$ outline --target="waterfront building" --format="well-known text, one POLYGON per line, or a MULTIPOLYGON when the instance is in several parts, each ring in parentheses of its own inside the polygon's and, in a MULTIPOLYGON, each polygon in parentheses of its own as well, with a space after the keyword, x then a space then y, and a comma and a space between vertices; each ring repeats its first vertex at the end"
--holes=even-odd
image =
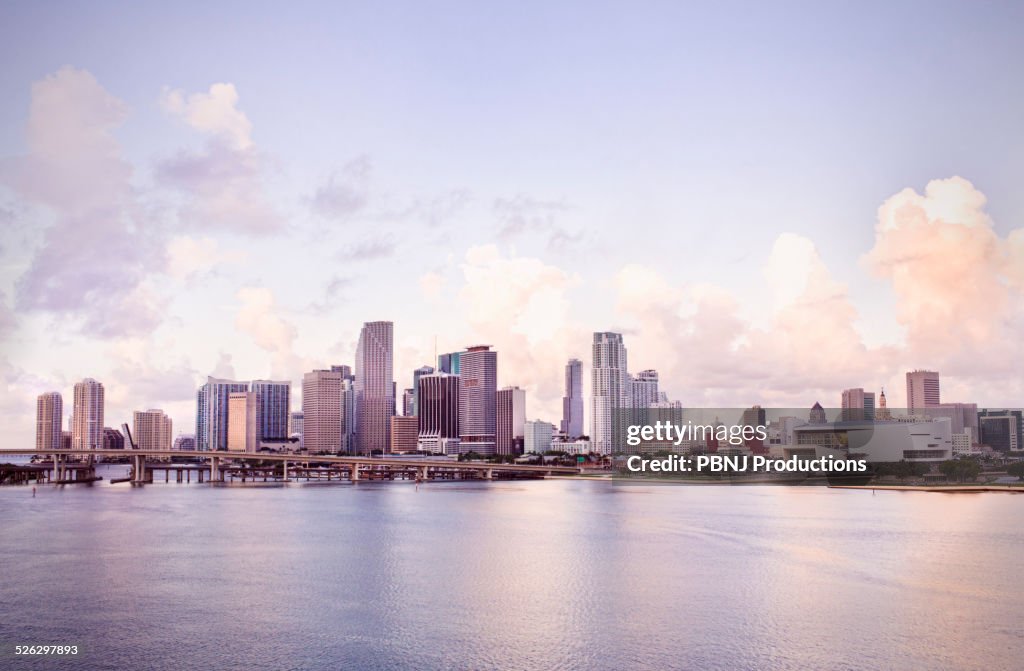
POLYGON ((228 415, 229 397, 231 393, 248 391, 249 383, 247 382, 215 378, 211 376, 197 391, 196 436, 197 449, 203 451, 226 450, 228 439, 228 415))
POLYGON ((469 347, 459 357, 460 396, 459 405, 460 449, 463 453, 474 452, 487 456, 496 454, 496 405, 497 383, 497 352, 491 350, 489 345, 478 345, 469 347))
POLYGON ((563 415, 560 427, 561 432, 570 438, 576 438, 583 435, 583 412, 584 404, 582 388, 582 363, 579 359, 571 358, 565 366, 565 394, 563 398, 563 415))
POLYGON ((412 407, 412 411, 410 414, 414 415, 418 414, 419 403, 418 399, 419 385, 418 383, 420 378, 425 375, 429 375, 434 373, 435 369, 429 365, 424 365, 414 371, 413 376, 413 383, 412 390, 413 394, 412 407))
POLYGON ((288 427, 290 408, 290 397, 291 381, 253 380, 250 386, 250 391, 256 393, 259 398, 260 417, 259 415, 260 435, 262 439, 281 438, 288 437, 288 427))
POLYGON ((91 378, 87 378, 74 385, 74 394, 72 424, 72 450, 94 450, 102 448, 102 444, 104 420, 104 388, 102 384, 91 378))
POLYGON ((344 429, 343 406, 343 372, 334 370, 315 370, 304 374, 302 389, 302 445, 310 454, 327 453, 336 453, 343 450, 342 433, 344 429))
POLYGON ((37 396, 36 441, 36 451, 62 449, 63 415, 63 401, 60 392, 48 392, 37 396))
POLYGON ((515 386, 503 388, 497 392, 496 403, 496 453, 500 455, 518 455, 524 452, 524 431, 526 419, 525 400, 526 402, 525 390, 515 386))
MULTIPOLYGON (((883 422, 857 421, 808 424, 794 428, 797 448, 809 448, 813 446, 841 450, 850 457, 857 455, 871 462, 915 461, 926 462, 938 462, 952 458, 953 445, 950 419, 946 418, 927 421, 883 422)), ((799 453, 799 449, 791 449, 786 455, 799 453)))
POLYGON ((622 448, 624 444, 624 423, 623 412, 628 406, 628 385, 627 354, 621 334, 609 332, 595 332, 593 336, 592 355, 592 383, 591 392, 592 402, 591 417, 592 427, 590 436, 596 452, 602 454, 609 454, 622 448))
POLYGON ((110 427, 104 427, 103 432, 103 450, 125 449, 125 440, 123 435, 120 430, 110 427))
POLYGON ((1018 410, 992 410, 986 409, 978 413, 981 443, 1001 452, 1023 450, 1024 446, 1024 411, 1018 410))
POLYGON ((842 419, 846 421, 862 421, 866 420, 870 421, 875 419, 875 398, 873 392, 865 392, 863 388, 851 388, 843 391, 841 399, 842 419))
POLYGON ((393 375, 393 324, 389 321, 366 322, 361 330, 357 348, 355 372, 355 428, 357 449, 360 454, 370 454, 374 451, 387 451, 390 446, 390 417, 395 414, 395 383, 393 375))
POLYGON ((544 421, 537 420, 525 422, 524 431, 525 435, 524 440, 524 452, 529 453, 544 454, 552 449, 552 444, 556 427, 552 424, 544 421))
POLYGON ((389 452, 393 454, 402 454, 414 452, 418 449, 418 441, 419 433, 417 416, 391 416, 390 441, 389 452))
POLYGON ((170 450, 172 445, 172 434, 173 424, 171 418, 165 414, 163 410, 157 409, 151 409, 144 411, 134 411, 133 416, 133 423, 132 432, 136 447, 141 450, 170 450))
POLYGON ((194 451, 196 448, 196 444, 195 437, 190 434, 179 434, 174 441, 171 449, 174 451, 194 451))
POLYGON ((420 376, 419 383, 418 448, 423 451, 444 454, 457 454, 459 447, 459 418, 460 376, 443 373, 420 376))
POLYGON ((227 449, 231 451, 255 453, 258 449, 261 438, 260 432, 261 426, 261 396, 256 392, 248 391, 234 392, 229 395, 229 412, 227 449))

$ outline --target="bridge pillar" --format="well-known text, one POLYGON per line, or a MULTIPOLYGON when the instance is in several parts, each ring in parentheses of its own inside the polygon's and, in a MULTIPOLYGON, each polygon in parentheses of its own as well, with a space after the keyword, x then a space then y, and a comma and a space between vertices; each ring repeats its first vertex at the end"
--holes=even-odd
POLYGON ((283 482, 289 482, 289 472, 288 461, 286 458, 283 462, 283 482))
POLYGON ((419 470, 419 474, 421 479, 425 481, 429 478, 429 466, 422 466, 419 470))
POLYGON ((220 481, 222 477, 220 471, 220 457, 211 457, 210 474, 210 481, 213 482, 220 481))
POLYGON ((60 454, 53 454, 53 473, 52 477, 53 481, 57 481, 61 479, 59 467, 60 467, 60 454))
POLYGON ((484 478, 488 480, 492 480, 493 478, 493 469, 487 468, 484 472, 484 478))
POLYGON ((360 479, 359 468, 360 464, 356 463, 350 464, 350 479, 353 483, 360 479))

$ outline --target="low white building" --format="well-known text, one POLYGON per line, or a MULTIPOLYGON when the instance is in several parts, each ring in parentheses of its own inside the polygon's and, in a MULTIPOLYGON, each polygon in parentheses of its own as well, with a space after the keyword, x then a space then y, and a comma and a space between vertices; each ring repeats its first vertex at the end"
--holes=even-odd
POLYGON ((901 461, 938 462, 953 458, 953 442, 950 418, 941 418, 929 421, 838 422, 818 425, 807 425, 793 428, 797 447, 819 446, 841 450, 849 455, 861 455, 870 462, 894 462, 901 461))

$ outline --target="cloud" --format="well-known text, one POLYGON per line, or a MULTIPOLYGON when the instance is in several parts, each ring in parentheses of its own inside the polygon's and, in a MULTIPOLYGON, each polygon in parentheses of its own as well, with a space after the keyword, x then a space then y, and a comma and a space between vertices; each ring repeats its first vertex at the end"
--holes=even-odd
POLYGON ((388 239, 371 239, 351 244, 340 250, 336 255, 337 259, 343 261, 366 261, 384 258, 390 256, 395 253, 396 249, 395 243, 388 239))
POLYGON ((369 201, 369 181, 371 170, 371 163, 367 156, 359 156, 331 175, 327 183, 318 188, 312 197, 310 203, 314 212, 324 217, 344 219, 363 210, 369 201))
POLYGON ((259 287, 243 287, 237 292, 236 297, 240 304, 235 323, 238 330, 249 335, 257 346, 271 354, 271 375, 283 379, 294 379, 304 369, 305 363, 294 353, 294 344, 298 334, 295 325, 280 316, 273 293, 270 289, 259 287))
POLYGON ((158 163, 156 173, 159 183, 182 193, 186 199, 179 211, 179 219, 184 225, 206 229, 214 228, 239 233, 262 235, 278 232, 284 227, 284 219, 266 197, 267 159, 257 149, 251 138, 252 125, 244 113, 237 109, 238 96, 233 84, 212 84, 209 92, 187 95, 180 91, 165 90, 161 98, 162 108, 208 137, 205 147, 200 151, 184 150, 158 163))
POLYGON ((186 236, 177 236, 170 240, 167 247, 168 261, 168 273, 173 277, 180 280, 186 280, 209 272, 226 265, 240 263, 248 257, 245 252, 234 250, 223 250, 215 239, 207 237, 197 238, 186 236))
POLYGON ((132 169, 113 134, 127 116, 127 106, 107 92, 88 71, 66 67, 33 84, 27 131, 28 154, 3 161, 0 177, 22 201, 37 206, 32 214, 42 221, 51 220, 26 270, 17 281, 15 298, 17 309, 50 311, 72 319, 83 331, 99 337, 149 331, 160 321, 163 299, 143 284, 150 271, 164 268, 163 228, 138 199, 131 186, 132 169))
POLYGON ((421 276, 418 281, 421 292, 426 299, 433 302, 439 298, 443 290, 445 283, 445 277, 436 271, 429 271, 421 276))
POLYGON ((493 204, 493 211, 499 222, 498 237, 502 239, 509 239, 526 234, 533 234, 545 237, 549 248, 557 251, 572 243, 578 242, 582 237, 582 233, 578 231, 571 231, 558 223, 558 216, 569 210, 568 206, 561 202, 539 200, 520 194, 510 198, 497 198, 493 204))
POLYGON ((225 139, 232 148, 244 150, 252 146, 252 124, 244 113, 237 109, 239 97, 235 86, 230 83, 216 83, 211 85, 208 93, 185 94, 182 90, 175 90, 165 87, 160 100, 162 107, 168 112, 181 118, 196 129, 225 139))

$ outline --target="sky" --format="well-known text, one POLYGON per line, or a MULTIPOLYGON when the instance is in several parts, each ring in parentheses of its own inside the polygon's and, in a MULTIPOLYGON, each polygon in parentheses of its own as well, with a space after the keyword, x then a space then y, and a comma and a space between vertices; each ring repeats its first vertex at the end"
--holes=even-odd
POLYGON ((485 342, 499 350, 499 383, 527 388, 527 416, 558 422, 565 359, 589 360, 593 331, 623 331, 632 371, 655 367, 670 398, 712 407, 837 405, 844 387, 885 388, 891 408, 905 403, 904 371, 924 367, 942 372, 943 400, 1024 406, 1024 10, 1020 3, 456 3, 0 3, 0 432, 27 445, 33 438, 36 395, 61 390, 69 413, 74 381, 93 376, 107 387, 107 425, 117 426, 136 409, 163 408, 181 432, 193 432, 195 388, 207 377, 292 379, 297 410, 302 372, 353 361, 359 328, 364 321, 394 321, 398 388, 411 385, 412 370, 442 353, 485 342))

